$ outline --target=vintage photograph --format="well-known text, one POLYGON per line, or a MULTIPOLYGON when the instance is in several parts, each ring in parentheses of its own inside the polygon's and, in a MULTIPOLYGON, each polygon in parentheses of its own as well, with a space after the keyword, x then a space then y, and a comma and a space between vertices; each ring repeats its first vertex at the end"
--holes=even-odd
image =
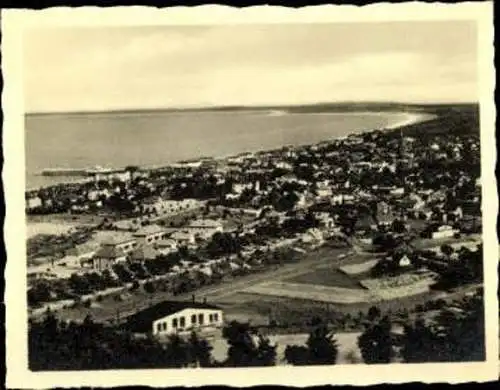
POLYGON ((476 19, 307 23, 276 23, 156 25, 38 26, 24 29, 21 46, 25 174, 26 272, 28 367, 32 372, 168 368, 215 368, 470 362, 486 361, 484 278, 478 25, 476 19))

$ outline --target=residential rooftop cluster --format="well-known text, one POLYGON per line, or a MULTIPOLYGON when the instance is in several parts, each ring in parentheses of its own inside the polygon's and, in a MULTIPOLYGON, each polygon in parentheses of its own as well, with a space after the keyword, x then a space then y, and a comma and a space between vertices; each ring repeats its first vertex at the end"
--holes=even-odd
POLYGON ((398 131, 375 130, 313 145, 287 147, 270 151, 243 154, 225 159, 202 159, 150 170, 128 167, 126 176, 102 172, 91 182, 59 185, 26 193, 28 216, 68 215, 75 219, 89 215, 101 215, 104 221, 94 226, 81 227, 63 236, 34 237, 28 241, 29 264, 28 271, 30 304, 35 308, 48 302, 74 302, 86 296, 94 297, 106 289, 135 284, 140 281, 151 286, 152 281, 163 278, 163 289, 174 294, 183 294, 225 278, 256 272, 291 261, 313 248, 326 245, 387 254, 371 271, 391 275, 425 267, 442 275, 462 275, 466 272, 470 281, 479 281, 483 272, 477 266, 482 257, 481 251, 457 248, 439 250, 447 255, 444 259, 427 250, 431 242, 481 234, 481 193, 479 135, 473 132, 457 134, 448 131, 417 136, 398 131))

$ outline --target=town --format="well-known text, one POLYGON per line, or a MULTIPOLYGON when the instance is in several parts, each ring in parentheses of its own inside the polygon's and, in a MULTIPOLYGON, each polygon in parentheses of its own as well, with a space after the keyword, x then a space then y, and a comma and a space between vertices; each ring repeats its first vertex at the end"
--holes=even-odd
MULTIPOLYGON (((26 191, 28 304, 31 327, 30 346, 45 345, 51 351, 57 350, 44 328, 58 334, 64 353, 54 353, 50 367, 72 369, 76 363, 65 358, 75 342, 70 329, 93 329, 108 347, 135 343, 140 359, 123 350, 110 352, 115 360, 104 358, 79 362, 84 369, 138 367, 226 366, 273 365, 282 360, 290 364, 380 363, 484 359, 483 278, 479 120, 477 105, 420 107, 433 117, 395 130, 380 129, 304 146, 291 146, 269 151, 250 152, 226 158, 204 158, 149 169, 133 166, 116 169, 95 169, 84 181, 26 191), (302 344, 290 336, 305 334, 302 344), (236 352, 247 345, 245 357, 236 352)), ((34 352, 29 355, 32 369, 49 369, 44 359, 34 352)))

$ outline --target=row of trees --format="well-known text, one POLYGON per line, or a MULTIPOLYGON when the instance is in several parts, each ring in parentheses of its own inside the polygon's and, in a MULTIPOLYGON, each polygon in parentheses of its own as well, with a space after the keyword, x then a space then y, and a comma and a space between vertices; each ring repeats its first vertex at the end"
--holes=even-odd
POLYGON ((390 363, 396 358, 405 362, 411 363, 432 362, 456 362, 481 361, 485 359, 485 345, 484 306, 482 292, 477 292, 474 296, 465 298, 441 309, 434 318, 429 318, 419 315, 416 319, 406 322, 403 326, 403 332, 399 334, 394 334, 391 319, 387 316, 382 316, 378 309, 372 308, 371 320, 367 323, 366 328, 357 341, 364 361, 369 364, 390 363))

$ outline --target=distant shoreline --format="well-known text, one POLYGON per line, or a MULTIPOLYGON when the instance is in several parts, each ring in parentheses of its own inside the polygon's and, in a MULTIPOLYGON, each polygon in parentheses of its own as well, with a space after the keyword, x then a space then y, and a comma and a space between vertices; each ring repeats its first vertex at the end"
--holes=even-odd
MULTIPOLYGON (((389 131, 436 118, 437 115, 424 112, 387 110, 385 111, 366 111, 330 112, 290 112, 283 108, 274 110, 270 109, 262 110, 254 110, 254 112, 261 113, 267 111, 270 116, 275 112, 282 112, 283 115, 350 115, 370 115, 374 116, 401 115, 405 117, 399 121, 384 127, 382 130, 389 131)), ((139 169, 150 170, 157 170, 168 166, 189 161, 199 161, 203 159, 209 159, 217 161, 222 161, 245 153, 243 151, 238 153, 231 153, 224 155, 199 157, 195 157, 188 160, 180 160, 164 164, 146 165, 139 165, 139 169)), ((25 192, 29 192, 65 185, 83 184, 89 181, 89 179, 85 179, 75 176, 60 176, 65 179, 58 183, 49 184, 25 189, 25 192)), ((259 150, 246 153, 253 153, 264 152, 271 149, 261 149, 259 150)), ((374 127, 360 132, 361 134, 367 132, 376 130, 374 127)), ((316 144, 315 143, 295 145, 297 147, 316 144)), ((122 169, 125 167, 106 167, 112 169, 122 169)), ((339 139, 343 137, 336 137, 333 139, 339 139)), ((359 133, 350 133, 354 135, 359 133)), ((226 113, 234 113, 234 111, 226 113)), ((89 166, 84 169, 89 169, 89 166)))
POLYGON ((99 110, 77 111, 31 112, 26 112, 25 116, 46 116, 69 115, 94 115, 117 114, 131 114, 169 112, 173 113, 177 112, 181 113, 192 112, 234 112, 238 111, 245 112, 257 112, 277 110, 287 111, 289 113, 338 113, 359 112, 363 111, 368 112, 386 111, 399 112, 421 112, 431 110, 454 107, 471 106, 477 106, 478 102, 458 103, 411 103, 389 102, 348 102, 326 103, 319 102, 310 104, 294 105, 241 106, 224 106, 190 107, 164 108, 122 109, 99 110))

